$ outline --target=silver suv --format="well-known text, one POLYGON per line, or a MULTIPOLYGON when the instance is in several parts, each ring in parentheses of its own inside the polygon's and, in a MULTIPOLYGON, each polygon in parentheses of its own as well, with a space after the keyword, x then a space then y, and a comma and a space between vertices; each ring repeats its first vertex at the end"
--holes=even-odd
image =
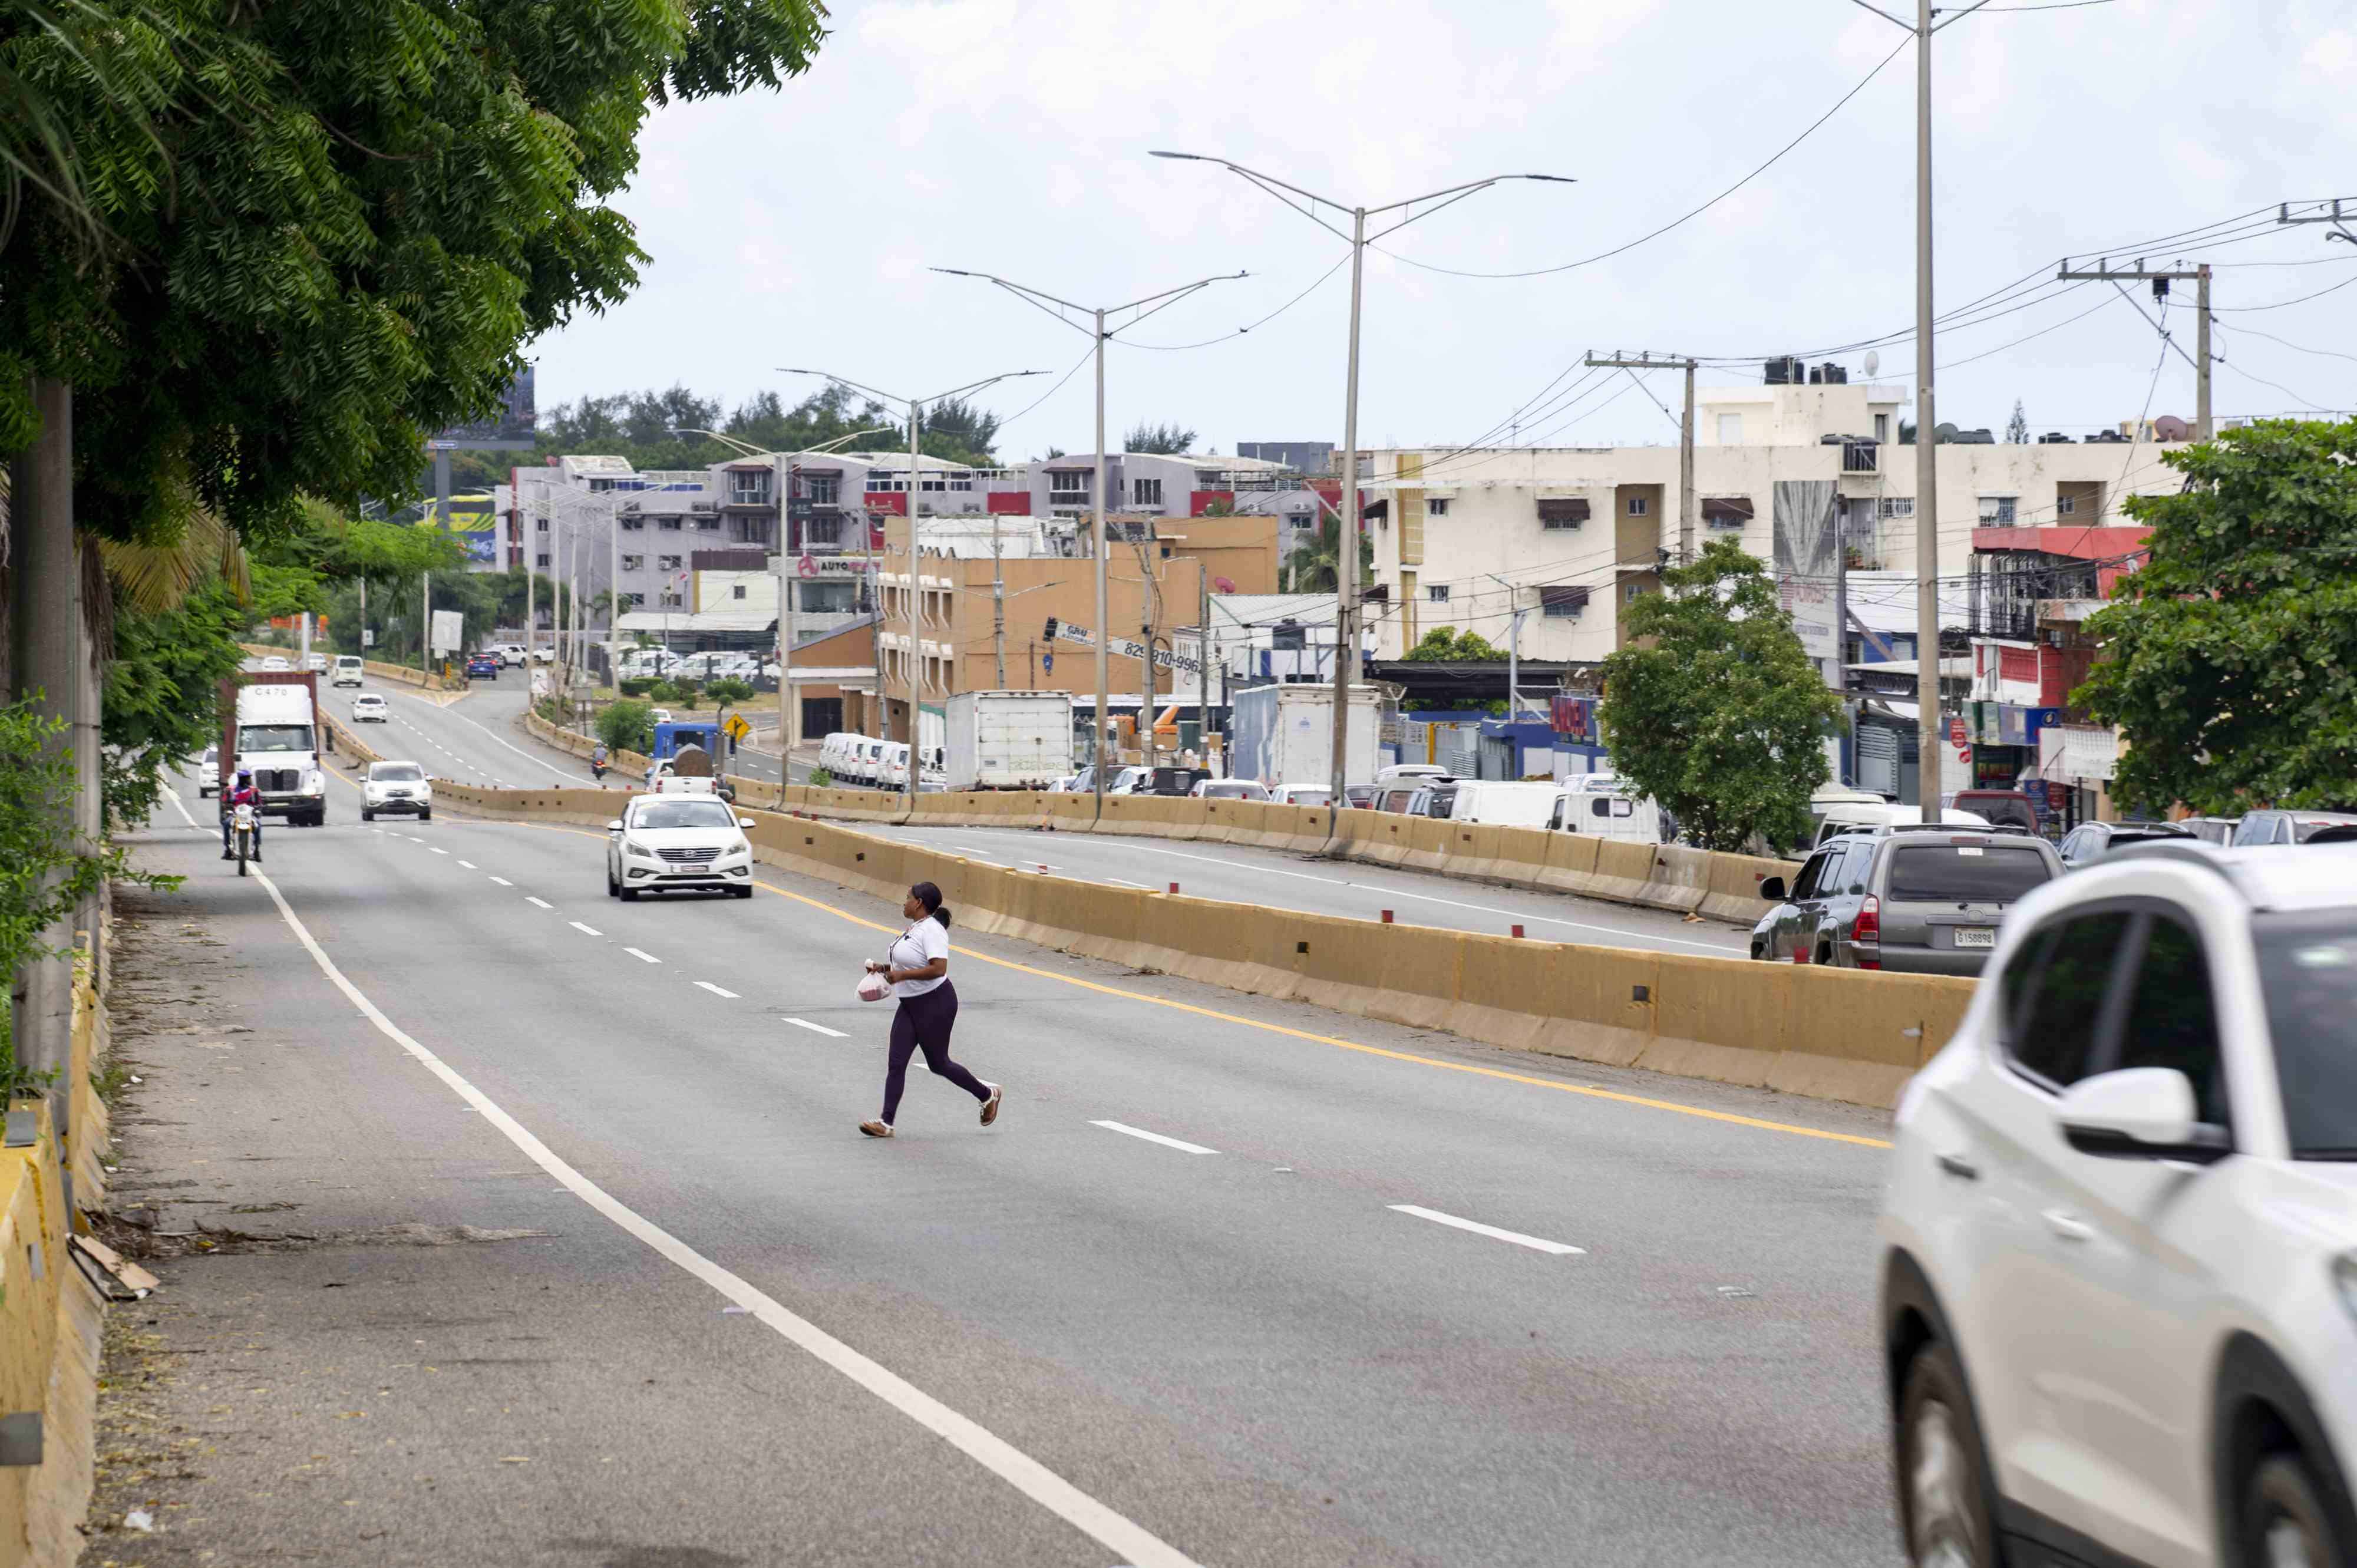
POLYGON ((1754 929, 1749 949, 1754 959, 1900 972, 1974 976, 1979 974, 1995 950, 1998 927, 2011 903, 2063 873, 2053 846, 2028 833, 1935 824, 1849 832, 1829 840, 1811 856, 1788 889, 1781 876, 1764 879, 1760 893, 1775 905, 1754 929))

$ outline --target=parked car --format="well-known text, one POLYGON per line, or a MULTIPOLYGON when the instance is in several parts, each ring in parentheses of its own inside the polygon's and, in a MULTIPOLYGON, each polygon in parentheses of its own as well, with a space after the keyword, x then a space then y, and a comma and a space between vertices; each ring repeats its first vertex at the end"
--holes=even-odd
POLYGON ((1993 825, 2012 825, 2032 833, 2040 832, 2041 822, 2035 804, 2029 795, 2018 790, 1970 789, 1956 792, 1949 803, 1953 808, 1974 812, 1993 825))
POLYGON ((497 645, 490 650, 497 656, 504 666, 521 666, 526 661, 527 650, 522 643, 510 642, 497 645))
POLYGON ((1392 783, 1374 787, 1372 800, 1373 810, 1394 814, 1408 814, 1418 800, 1426 794, 1426 786, 1419 781, 1392 783))
POLYGON ((1450 816, 1456 796, 1460 786, 1460 781, 1450 779, 1427 781, 1415 789, 1405 808, 1407 815, 1446 820, 1450 816))
POLYGON ((1564 790, 1552 781, 1537 782, 1469 779, 1457 782, 1448 814, 1453 822, 1534 827, 1544 825, 1564 790))
POLYGON ((1189 793, 1195 798, 1227 800, 1266 802, 1272 798, 1267 788, 1255 780, 1203 779, 1197 780, 1189 793))
POLYGON ((2240 821, 2232 841, 2233 846, 2304 843, 2322 828, 2357 822, 2357 813, 2323 811, 2290 811, 2272 809, 2250 811, 2240 821))
POLYGON ((415 761, 384 760, 371 763, 362 784, 361 821, 372 822, 378 814, 408 814, 425 822, 432 819, 432 790, 425 771, 415 761))
POLYGON ((469 679, 480 679, 496 681, 501 667, 501 661, 496 654, 484 650, 470 656, 466 663, 466 673, 469 679))
POLYGON ((651 722, 658 725, 671 724, 676 722, 672 710, 662 707, 656 707, 651 710, 651 722))
POLYGON ((2040 838, 2013 831, 1964 831, 1912 824, 1880 832, 1852 832, 1834 839, 1811 855, 1789 887, 1780 875, 1764 878, 1759 891, 1773 906, 1754 928, 1749 945, 1752 958, 1898 972, 1976 976, 1996 950, 1999 928, 2013 903, 2064 872, 2055 848, 2040 838))
POLYGON ((2065 868, 2075 870, 2086 865, 2117 847, 2160 839, 2188 839, 2195 836, 2178 823, 2155 822, 2088 822, 2070 831, 2058 846, 2065 868))
POLYGON ((204 799, 212 797, 216 792, 220 778, 220 748, 217 743, 207 746, 197 766, 199 799, 204 799))
POLYGON ((334 687, 362 685, 364 674, 364 661, 360 656, 339 656, 335 660, 330 684, 334 687))
POLYGON ((2179 824, 2203 842, 2222 846, 2231 843, 2240 819, 2222 816, 2198 816, 2180 819, 2179 824))
MULTIPOLYGON (((1291 784, 1273 787, 1268 790, 1268 799, 1274 803, 1323 808, 1330 802, 1332 796, 1330 786, 1291 784)), ((1361 787, 1351 787, 1349 791, 1351 806, 1360 804, 1361 787)))
POLYGON ((1377 809, 1379 790, 1373 786, 1346 785, 1346 808, 1371 810, 1377 809))
POLYGON ((1184 766, 1157 765, 1151 768, 1146 778, 1135 788, 1135 792, 1171 797, 1185 797, 1192 792, 1196 784, 1211 777, 1207 769, 1184 766))
POLYGON ((1628 842, 1660 843, 1668 841, 1667 823, 1655 800, 1622 793, 1564 789, 1555 795, 1546 828, 1628 842))
POLYGON ((389 701, 382 694, 365 692, 352 699, 351 715, 355 723, 388 723, 390 716, 389 701))
POLYGON ((1121 768, 1108 782, 1105 792, 1109 794, 1130 794, 1143 792, 1143 785, 1150 777, 1151 769, 1143 766, 1133 765, 1121 768))
POLYGON ((1446 768, 1431 764, 1397 764, 1380 768, 1375 778, 1376 784, 1419 783, 1433 779, 1445 779, 1450 777, 1446 768))
POLYGON ((2270 1568, 2357 1562, 2349 1461, 2357 1452, 2357 848, 2324 847, 2297 857, 2187 840, 2137 843, 2034 891, 2017 907, 1963 1024, 1899 1101, 1878 1229, 1880 1343, 1902 1540, 1914 1564, 2165 1563, 2270 1568))

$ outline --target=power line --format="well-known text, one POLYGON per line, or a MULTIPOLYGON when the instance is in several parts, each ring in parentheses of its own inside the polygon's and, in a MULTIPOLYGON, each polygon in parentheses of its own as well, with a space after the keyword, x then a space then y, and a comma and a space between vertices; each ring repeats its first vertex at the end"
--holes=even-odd
POLYGON ((1134 342, 1109 332, 1107 338, 1126 347, 1154 351, 1182 351, 1209 347, 1243 336, 1290 310, 1336 274, 1351 258, 1347 251, 1335 263, 1306 287, 1270 313, 1232 332, 1192 343, 1171 345, 1134 342))

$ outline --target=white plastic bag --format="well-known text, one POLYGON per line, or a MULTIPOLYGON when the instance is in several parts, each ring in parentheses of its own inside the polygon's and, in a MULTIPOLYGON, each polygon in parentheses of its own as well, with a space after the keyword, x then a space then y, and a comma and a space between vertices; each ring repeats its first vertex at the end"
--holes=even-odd
POLYGON ((866 1002, 876 1002, 883 1000, 890 993, 889 986, 882 972, 869 972, 864 975, 857 988, 857 993, 860 999, 866 1002))

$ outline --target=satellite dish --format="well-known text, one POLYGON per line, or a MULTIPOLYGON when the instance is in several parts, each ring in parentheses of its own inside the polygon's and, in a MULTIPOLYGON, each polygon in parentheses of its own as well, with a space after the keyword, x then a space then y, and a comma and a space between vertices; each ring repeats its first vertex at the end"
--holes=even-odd
POLYGON ((1869 378, 1878 373, 1879 369, 1879 357, 1878 351, 1869 349, 1865 356, 1864 364, 1865 372, 1869 378))

